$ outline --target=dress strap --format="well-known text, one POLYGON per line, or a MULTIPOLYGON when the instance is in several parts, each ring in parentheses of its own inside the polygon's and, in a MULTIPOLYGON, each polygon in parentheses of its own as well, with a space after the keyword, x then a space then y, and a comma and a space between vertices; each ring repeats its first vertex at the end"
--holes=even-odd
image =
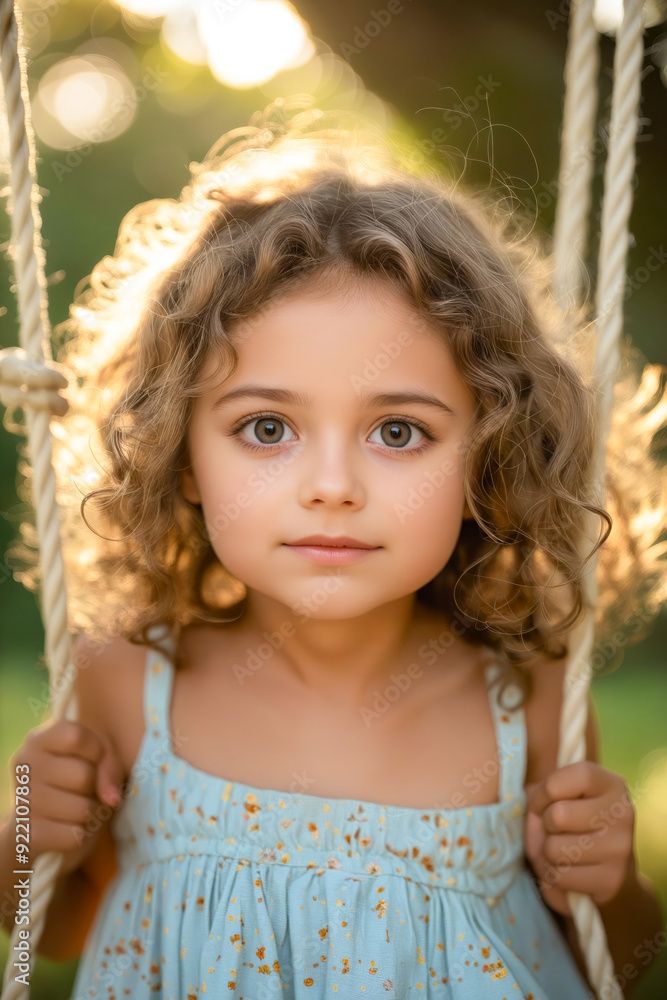
MULTIPOLYGON (((525 714, 522 706, 505 708, 498 704, 497 698, 499 688, 496 683, 503 671, 496 652, 487 647, 490 659, 485 668, 490 706, 495 728, 499 767, 499 802, 509 801, 520 796, 524 788, 526 771, 526 737, 525 714)), ((513 683, 504 688, 503 701, 505 705, 511 706, 520 699, 521 692, 513 683)))
POLYGON ((147 634, 150 639, 158 639, 162 652, 149 648, 146 656, 144 682, 144 710, 146 731, 166 749, 171 747, 171 734, 169 721, 174 669, 172 659, 175 647, 174 638, 162 625, 152 627, 147 634))

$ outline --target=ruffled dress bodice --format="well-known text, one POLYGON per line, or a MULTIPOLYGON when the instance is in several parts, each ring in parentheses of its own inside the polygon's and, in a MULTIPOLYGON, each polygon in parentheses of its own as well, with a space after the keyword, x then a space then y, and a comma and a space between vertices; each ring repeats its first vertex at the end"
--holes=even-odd
MULTIPOLYGON (((430 997, 451 1000, 582 1000, 591 996, 525 862, 522 840, 525 806, 526 733, 523 709, 504 711, 489 692, 497 743, 497 757, 463 779, 468 791, 479 781, 499 779, 499 802, 455 809, 417 809, 254 787, 203 772, 177 756, 178 740, 168 729, 173 675, 171 637, 165 637, 162 652, 147 652, 144 693, 145 733, 129 782, 129 792, 111 824, 118 851, 118 874, 108 886, 77 971, 73 1000, 149 1000, 209 1000, 228 996, 241 1000, 329 1000, 332 996, 380 998, 430 997)), ((490 650, 485 675, 490 686, 500 670, 490 650)))

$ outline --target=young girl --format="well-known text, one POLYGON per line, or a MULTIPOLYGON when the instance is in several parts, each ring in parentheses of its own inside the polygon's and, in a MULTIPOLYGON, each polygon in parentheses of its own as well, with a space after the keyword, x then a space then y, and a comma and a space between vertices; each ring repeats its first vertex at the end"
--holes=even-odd
MULTIPOLYGON (((39 950, 54 958, 81 956, 73 998, 237 996, 249 1000, 367 996, 571 1000, 591 996, 567 903, 569 889, 590 894, 601 910, 618 972, 640 946, 662 926, 657 901, 633 861, 633 809, 622 779, 597 764, 594 725, 588 722, 588 761, 556 769, 567 633, 580 618, 583 563, 577 540, 589 510, 600 518, 604 579, 600 607, 629 615, 649 606, 661 583, 630 534, 635 494, 620 472, 610 492, 620 527, 609 537, 610 517, 587 488, 594 430, 585 351, 577 346, 583 316, 557 316, 546 294, 548 272, 539 251, 486 199, 449 188, 432 168, 413 169, 370 125, 353 115, 323 113, 306 98, 277 101, 215 146, 177 202, 157 200, 138 207, 123 222, 114 258, 104 258, 72 311, 60 359, 75 376, 67 418, 54 423, 65 517, 79 721, 49 722, 30 733, 12 763, 30 764, 32 779, 32 857, 53 849, 66 855, 39 950), (86 494, 79 515, 71 484, 86 494)), ((12 885, 9 825, 4 825, 2 890, 12 885)), ((662 498, 663 481, 647 457, 642 468, 662 498)))

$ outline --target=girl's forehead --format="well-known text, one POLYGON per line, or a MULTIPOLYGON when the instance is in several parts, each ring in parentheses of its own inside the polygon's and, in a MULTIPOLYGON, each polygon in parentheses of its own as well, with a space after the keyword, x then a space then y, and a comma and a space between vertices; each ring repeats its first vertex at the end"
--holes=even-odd
POLYGON ((389 390, 422 389, 434 393, 447 391, 460 406, 469 405, 472 396, 458 374, 447 341, 446 331, 438 328, 416 309, 399 289, 370 283, 348 290, 321 290, 282 296, 252 316, 235 324, 228 333, 238 355, 238 366, 224 382, 229 387, 250 383, 293 388, 316 398, 343 394, 351 399, 389 390))
POLYGON ((290 313, 317 305, 339 311, 360 305, 390 308, 393 312, 417 313, 407 294, 396 281, 378 274, 363 275, 356 272, 341 272, 337 273, 317 272, 294 286, 277 290, 257 311, 258 316, 283 312, 290 313))
POLYGON ((450 356, 445 334, 419 312, 400 289, 388 283, 369 280, 346 288, 338 286, 332 289, 317 288, 283 295, 271 301, 256 313, 234 324, 229 331, 230 338, 240 356, 259 361, 272 351, 277 359, 289 346, 303 353, 326 354, 332 360, 344 353, 350 358, 378 344, 389 344, 392 338, 401 349, 404 361, 419 354, 450 356))

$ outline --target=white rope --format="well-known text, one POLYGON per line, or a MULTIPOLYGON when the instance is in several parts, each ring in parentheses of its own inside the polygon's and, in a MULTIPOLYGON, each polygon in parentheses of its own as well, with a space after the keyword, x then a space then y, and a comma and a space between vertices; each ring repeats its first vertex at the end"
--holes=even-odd
POLYGON ((593 19, 594 0, 576 0, 572 5, 565 70, 565 92, 556 214, 554 226, 554 254, 555 267, 553 290, 555 298, 563 309, 580 298, 583 263, 586 253, 588 220, 591 204, 591 187, 594 164, 594 132, 598 99, 597 82, 599 71, 599 35, 593 19))
MULTIPOLYGON (((59 532, 59 512, 55 493, 56 487, 51 455, 50 418, 52 410, 62 412, 63 400, 54 404, 53 398, 64 380, 44 364, 51 354, 43 250, 40 237, 39 194, 35 180, 34 136, 27 116, 28 96, 24 56, 12 0, 0 0, 0 69, 3 81, 9 133, 12 245, 18 297, 20 350, 2 352, 3 399, 24 407, 28 432, 28 446, 33 473, 32 492, 42 569, 41 603, 45 634, 45 658, 50 671, 52 714, 57 719, 74 710, 72 682, 55 697, 60 687, 58 681, 72 659, 68 630, 65 579, 59 532), (47 393, 47 407, 31 407, 36 393, 47 393), (16 394, 26 384, 23 403, 16 394)), ((61 854, 49 853, 38 857, 30 877, 30 921, 20 927, 29 932, 29 979, 62 858, 61 854)), ((19 928, 16 924, 10 937, 8 959, 3 980, 2 1000, 18 1000, 29 997, 29 987, 16 981, 17 970, 14 966, 14 945, 23 944, 18 935, 19 928)))
MULTIPOLYGON (((608 155, 605 167, 604 189, 596 298, 596 354, 593 377, 597 395, 597 428, 592 466, 592 482, 600 503, 604 503, 605 481, 605 458, 620 354, 619 348, 622 325, 629 220, 632 202, 632 179, 635 165, 634 146, 637 133, 641 67, 643 58, 642 17, 643 0, 626 0, 623 21, 617 32, 608 155)), ((583 621, 571 635, 569 660, 564 685, 558 768, 585 759, 585 737, 588 691, 591 674, 590 660, 594 636, 594 611, 596 599, 596 555, 589 563, 582 581, 587 611, 583 621)), ((624 1000, 608 948, 602 918, 589 895, 569 892, 568 898, 591 983, 602 1000, 624 1000)), ((578 294, 578 270, 561 259, 557 285, 562 301, 578 294)), ((582 541, 581 552, 590 551, 590 543, 594 542, 595 520, 591 516, 586 537, 582 541)), ((571 149, 571 140, 568 136, 565 146, 571 149)), ((561 233, 567 226, 561 223, 561 233)))

